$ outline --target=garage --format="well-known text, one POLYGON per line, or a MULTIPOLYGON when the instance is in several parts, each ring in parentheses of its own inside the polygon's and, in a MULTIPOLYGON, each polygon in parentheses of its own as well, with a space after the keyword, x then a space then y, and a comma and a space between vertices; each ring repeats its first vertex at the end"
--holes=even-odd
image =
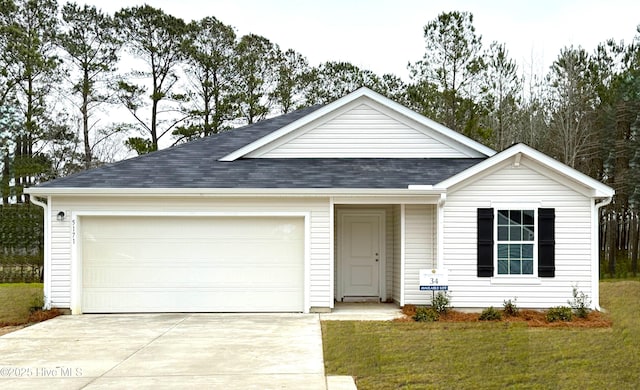
POLYGON ((81 242, 77 252, 81 255, 82 311, 86 313, 150 312, 300 312, 304 310, 304 284, 305 232, 304 217, 179 216, 84 216, 79 219, 81 242))

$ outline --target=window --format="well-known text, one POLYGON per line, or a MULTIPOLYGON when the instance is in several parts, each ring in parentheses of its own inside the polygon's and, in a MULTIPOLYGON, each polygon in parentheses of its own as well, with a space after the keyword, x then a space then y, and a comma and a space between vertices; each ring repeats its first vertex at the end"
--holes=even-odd
POLYGON ((533 275, 534 271, 534 250, 536 238, 535 233, 535 210, 497 210, 497 275, 533 275))
POLYGON ((555 208, 538 208, 523 206, 523 209, 507 209, 507 205, 497 211, 493 208, 477 208, 477 277, 481 278, 498 276, 524 275, 530 277, 535 275, 539 278, 551 278, 555 276, 555 208))

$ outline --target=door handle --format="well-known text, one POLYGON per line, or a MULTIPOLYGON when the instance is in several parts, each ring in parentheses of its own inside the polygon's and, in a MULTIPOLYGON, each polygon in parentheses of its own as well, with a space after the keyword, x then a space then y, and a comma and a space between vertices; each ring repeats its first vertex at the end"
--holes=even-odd
POLYGON ((377 263, 379 260, 379 253, 375 253, 375 257, 376 255, 375 260, 377 263))

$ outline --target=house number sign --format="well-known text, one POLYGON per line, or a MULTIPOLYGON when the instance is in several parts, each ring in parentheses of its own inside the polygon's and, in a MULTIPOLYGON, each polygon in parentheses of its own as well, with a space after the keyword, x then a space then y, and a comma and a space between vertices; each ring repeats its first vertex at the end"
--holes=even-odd
POLYGON ((421 291, 444 291, 448 290, 448 270, 444 269, 420 269, 419 272, 419 287, 421 291))

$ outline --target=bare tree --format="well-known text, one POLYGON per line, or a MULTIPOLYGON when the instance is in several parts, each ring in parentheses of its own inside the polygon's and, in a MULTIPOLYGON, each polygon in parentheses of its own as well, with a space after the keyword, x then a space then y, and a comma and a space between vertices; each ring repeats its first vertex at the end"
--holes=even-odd
POLYGON ((555 148, 555 153, 560 161, 572 167, 579 169, 584 165, 589 163, 589 159, 595 151, 594 123, 595 119, 595 108, 597 104, 597 95, 591 80, 589 65, 590 60, 588 55, 584 49, 571 47, 562 49, 559 56, 554 62, 547 78, 549 83, 549 100, 551 117, 550 128, 551 141, 555 148))

